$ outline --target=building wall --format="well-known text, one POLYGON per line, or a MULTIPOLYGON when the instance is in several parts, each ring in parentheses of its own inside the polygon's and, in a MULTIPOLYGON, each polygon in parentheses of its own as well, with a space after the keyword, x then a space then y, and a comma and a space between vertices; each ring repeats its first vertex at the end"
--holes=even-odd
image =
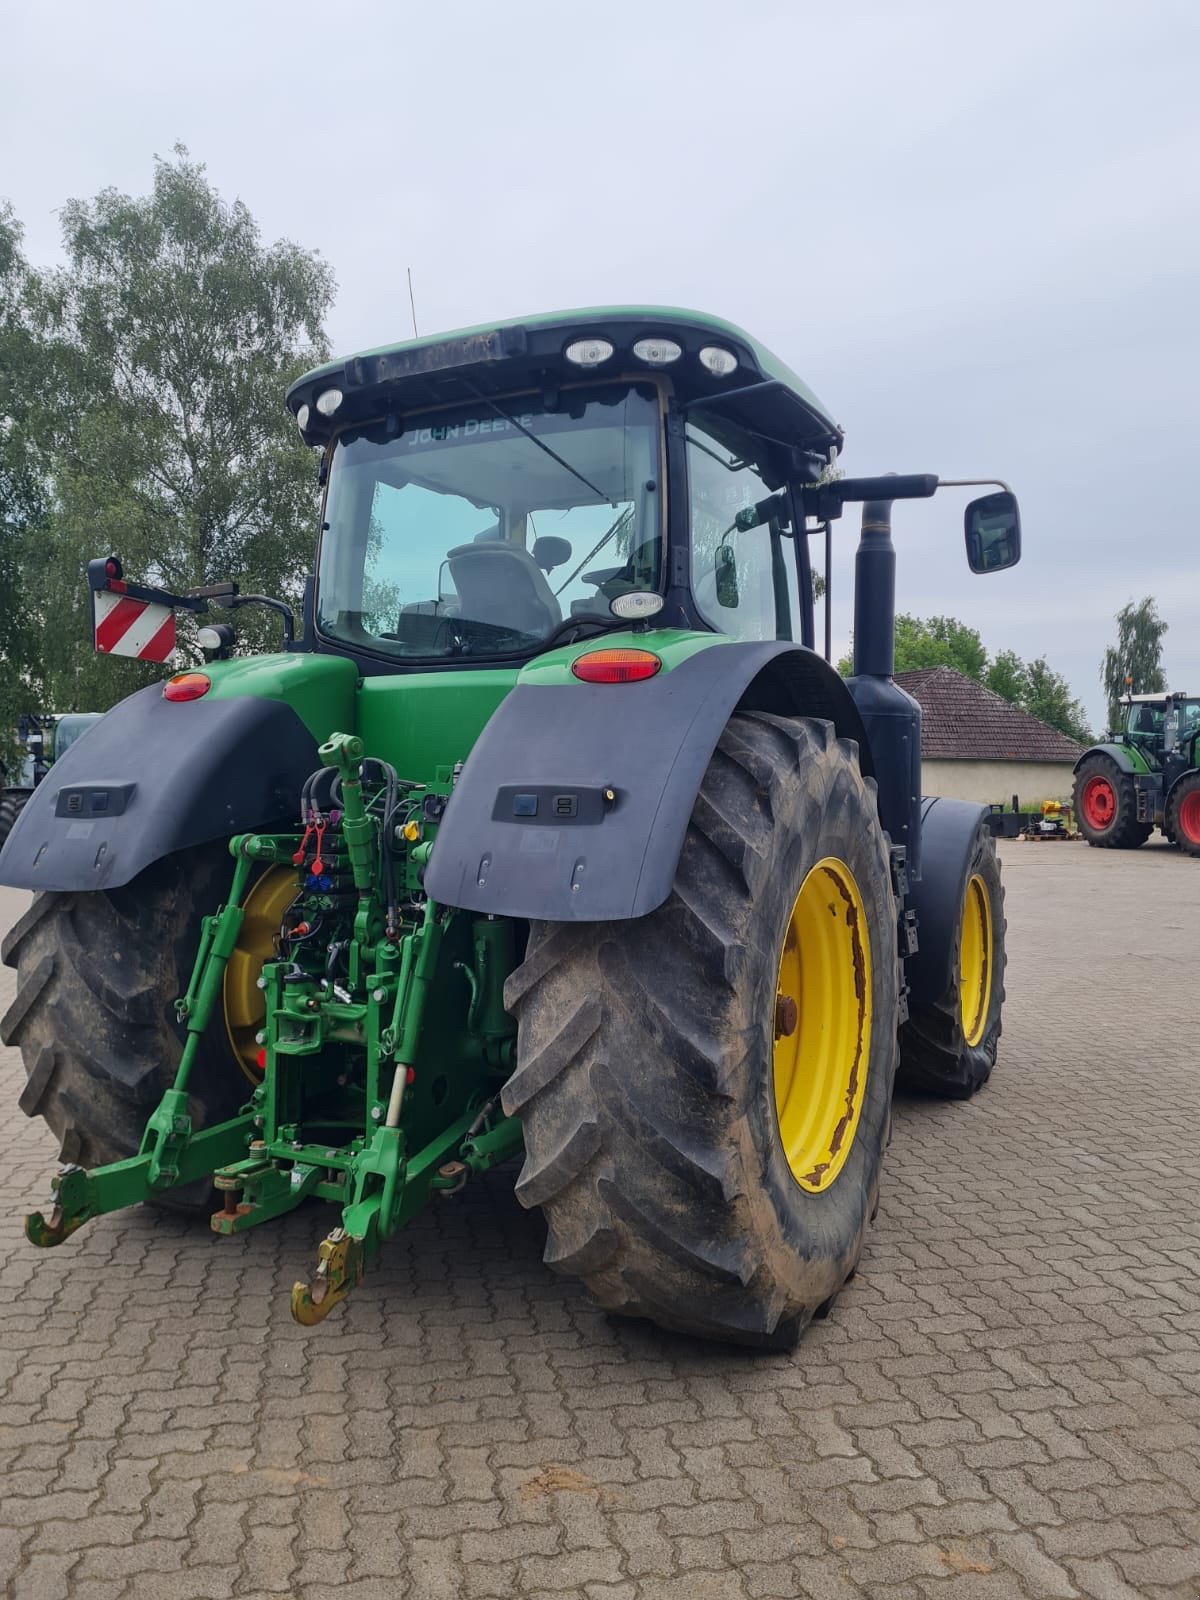
POLYGON ((1073 768, 1071 763, 953 760, 925 760, 922 765, 923 793, 986 803, 1001 803, 1008 807, 1012 794, 1017 793, 1022 809, 1032 809, 1044 799, 1070 800, 1073 786, 1073 768))

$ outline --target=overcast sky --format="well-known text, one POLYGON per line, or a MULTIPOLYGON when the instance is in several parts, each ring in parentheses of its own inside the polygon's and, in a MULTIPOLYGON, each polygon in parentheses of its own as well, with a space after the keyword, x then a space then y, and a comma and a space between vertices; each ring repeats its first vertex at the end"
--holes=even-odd
MULTIPOLYGON (((1196 0, 1012 0, 987 7, 949 0, 771 4, 771 0, 526 0, 334 5, 215 0, 195 5, 0 0, 5 66, 0 112, 0 193, 13 201, 34 263, 59 259, 58 206, 108 186, 145 194, 154 155, 182 140, 225 196, 244 199, 265 232, 319 250, 335 267, 340 290, 328 327, 338 354, 410 335, 405 269, 412 265, 421 333, 561 307, 628 302, 695 306, 741 323, 803 375, 847 429, 846 470, 1003 477, 1021 496, 1025 555, 1012 573, 973 579, 962 555, 959 490, 897 511, 900 607, 920 614, 951 613, 978 628, 989 648, 1047 655, 1102 725, 1098 664, 1120 604, 1150 592, 1170 624, 1165 653, 1170 684, 1200 692, 1200 496, 1187 479, 1200 430, 1200 3, 1196 0)), ((846 516, 835 566, 835 634, 847 638, 854 531, 846 516)))

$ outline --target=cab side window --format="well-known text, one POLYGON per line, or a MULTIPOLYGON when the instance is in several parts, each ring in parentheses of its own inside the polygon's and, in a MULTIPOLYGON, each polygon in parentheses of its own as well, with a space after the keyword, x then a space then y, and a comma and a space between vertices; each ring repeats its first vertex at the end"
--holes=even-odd
POLYGON ((686 427, 693 597, 707 625, 738 640, 801 639, 795 559, 792 539, 766 524, 741 531, 735 526, 738 515, 766 499, 774 492, 749 454, 750 442, 713 422, 692 417, 686 427))

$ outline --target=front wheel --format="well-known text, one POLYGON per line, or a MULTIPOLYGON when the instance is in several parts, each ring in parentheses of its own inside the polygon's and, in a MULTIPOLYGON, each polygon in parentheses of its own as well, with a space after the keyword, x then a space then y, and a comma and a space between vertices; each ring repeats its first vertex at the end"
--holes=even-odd
POLYGON ((1125 849, 1139 847, 1150 835, 1153 826, 1137 820, 1137 788, 1131 775, 1122 771, 1108 755, 1099 753, 1086 758, 1081 764, 1075 778, 1073 804, 1078 829, 1093 847, 1125 849))
POLYGON ((961 891, 947 987, 934 1003, 912 1003, 909 1020, 901 1030, 898 1087, 949 1099, 968 1099, 986 1084, 995 1064, 1002 1025, 1006 960, 1004 894, 995 842, 988 827, 981 824, 974 841, 961 891))
POLYGON ((824 721, 746 714, 733 716, 710 762, 693 811, 670 898, 641 920, 584 925, 533 924, 525 962, 509 979, 505 1003, 518 1017, 518 1067, 504 1091, 504 1108, 523 1121, 527 1159, 516 1190, 523 1205, 542 1208, 548 1228, 546 1260, 555 1269, 580 1278, 603 1308, 689 1334, 744 1344, 786 1346, 828 1305, 854 1270, 876 1202, 895 1069, 898 972, 895 905, 873 783, 862 777, 855 748, 824 721))

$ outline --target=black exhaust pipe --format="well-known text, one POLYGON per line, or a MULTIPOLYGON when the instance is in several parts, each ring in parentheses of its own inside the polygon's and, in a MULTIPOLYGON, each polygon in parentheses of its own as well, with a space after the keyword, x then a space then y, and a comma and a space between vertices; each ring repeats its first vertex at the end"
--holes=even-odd
POLYGON ((891 534, 892 499, 864 503, 860 541, 856 554, 854 612, 853 669, 856 676, 890 678, 894 670, 895 586, 895 549, 891 534))
POLYGON ((848 683, 867 729, 879 790, 880 816, 893 844, 905 846, 907 873, 912 880, 919 879, 921 870, 921 710, 916 701, 892 680, 895 656, 895 548, 891 537, 891 499, 879 499, 864 503, 861 534, 855 564, 853 659, 854 675, 848 683))

